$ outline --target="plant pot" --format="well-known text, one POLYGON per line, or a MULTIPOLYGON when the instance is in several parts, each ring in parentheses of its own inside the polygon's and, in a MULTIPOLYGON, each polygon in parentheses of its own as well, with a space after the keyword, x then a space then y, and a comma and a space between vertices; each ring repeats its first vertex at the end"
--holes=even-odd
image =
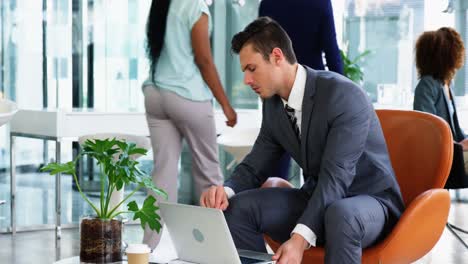
POLYGON ((122 249, 121 247, 122 243, 121 239, 122 235, 122 221, 114 219, 110 220, 104 220, 93 217, 83 217, 80 222, 80 261, 87 263, 110 263, 122 261, 122 249))

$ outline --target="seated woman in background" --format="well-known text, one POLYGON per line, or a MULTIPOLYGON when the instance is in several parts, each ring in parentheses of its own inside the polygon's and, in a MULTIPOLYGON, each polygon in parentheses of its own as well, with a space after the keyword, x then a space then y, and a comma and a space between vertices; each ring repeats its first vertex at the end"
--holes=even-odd
POLYGON ((456 107, 454 102, 451 88, 453 79, 457 70, 462 67, 465 59, 465 51, 463 42, 460 35, 452 28, 443 27, 435 31, 425 31, 418 39, 415 47, 416 59, 416 65, 420 79, 416 87, 413 106, 414 110, 424 111, 438 116, 444 119, 450 126, 454 140, 463 146, 465 166, 465 171, 468 171, 468 151, 468 139, 459 124, 456 107))

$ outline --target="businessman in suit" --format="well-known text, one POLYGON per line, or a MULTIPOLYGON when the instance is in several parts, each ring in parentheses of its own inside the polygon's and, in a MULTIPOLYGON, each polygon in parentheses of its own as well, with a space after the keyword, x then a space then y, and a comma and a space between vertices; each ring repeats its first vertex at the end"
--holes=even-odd
MULTIPOLYGON (((327 68, 332 71, 343 74, 343 62, 341 58, 336 38, 332 6, 330 0, 290 0, 287 2, 275 0, 262 0, 260 4, 259 11, 259 16, 268 16, 277 21, 284 29, 291 39, 298 62, 315 70, 325 70, 322 54, 325 53, 327 68)), ((271 174, 287 180, 291 158, 287 153, 282 156, 277 166, 272 166, 271 174)))
POLYGON ((244 80, 263 100, 263 118, 260 133, 250 153, 235 169, 230 179, 222 186, 212 186, 200 196, 200 205, 224 210, 226 219, 237 248, 266 251, 262 233, 283 244, 272 258, 280 263, 300 263, 305 249, 311 246, 325 245, 325 263, 360 263, 362 250, 382 239, 393 228, 404 208, 400 191, 394 175, 380 123, 369 99, 361 88, 341 75, 326 71, 316 71, 297 63, 289 37, 279 24, 267 17, 261 17, 250 24, 241 32, 232 37, 232 50, 240 55, 241 68, 244 73, 244 80), (288 152, 303 169, 305 183, 300 189, 282 188, 258 188, 267 180, 269 167, 277 161, 284 152, 288 152))

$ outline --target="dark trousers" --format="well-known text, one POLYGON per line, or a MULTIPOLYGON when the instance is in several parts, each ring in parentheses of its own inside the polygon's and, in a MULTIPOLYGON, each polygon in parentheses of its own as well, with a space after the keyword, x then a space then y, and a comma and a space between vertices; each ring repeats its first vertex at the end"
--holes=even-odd
POLYGON ((280 159, 277 166, 273 166, 274 169, 267 175, 270 175, 272 177, 278 177, 283 179, 288 180, 289 176, 289 171, 291 164, 291 157, 288 153, 284 153, 282 157, 280 159))
MULTIPOLYGON (((307 195, 301 189, 274 188, 248 190, 237 194, 229 200, 229 207, 224 213, 233 238, 237 248, 266 252, 263 234, 266 234, 276 241, 283 243, 289 239, 292 231, 296 225, 298 220, 302 215, 308 201, 307 195)), ((360 195, 336 201, 328 206, 325 212, 324 226, 325 230, 324 236, 317 239, 325 244, 325 263, 337 264, 342 263, 361 263, 362 249, 370 246, 381 239, 388 229, 388 216, 387 208, 370 195, 360 195)))

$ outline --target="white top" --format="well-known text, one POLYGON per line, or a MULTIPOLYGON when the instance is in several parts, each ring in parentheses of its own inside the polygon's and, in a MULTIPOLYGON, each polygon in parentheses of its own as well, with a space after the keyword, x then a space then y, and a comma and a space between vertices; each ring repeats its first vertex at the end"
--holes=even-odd
POLYGON ((193 27, 203 14, 208 15, 208 33, 210 34, 212 30, 212 24, 209 9, 203 0, 171 0, 170 6, 168 12, 166 30, 163 47, 157 63, 156 71, 154 77, 156 87, 168 90, 177 94, 187 99, 197 101, 205 101, 213 99, 212 93, 203 79, 199 69, 195 62, 195 55, 193 51, 191 34, 193 27))

